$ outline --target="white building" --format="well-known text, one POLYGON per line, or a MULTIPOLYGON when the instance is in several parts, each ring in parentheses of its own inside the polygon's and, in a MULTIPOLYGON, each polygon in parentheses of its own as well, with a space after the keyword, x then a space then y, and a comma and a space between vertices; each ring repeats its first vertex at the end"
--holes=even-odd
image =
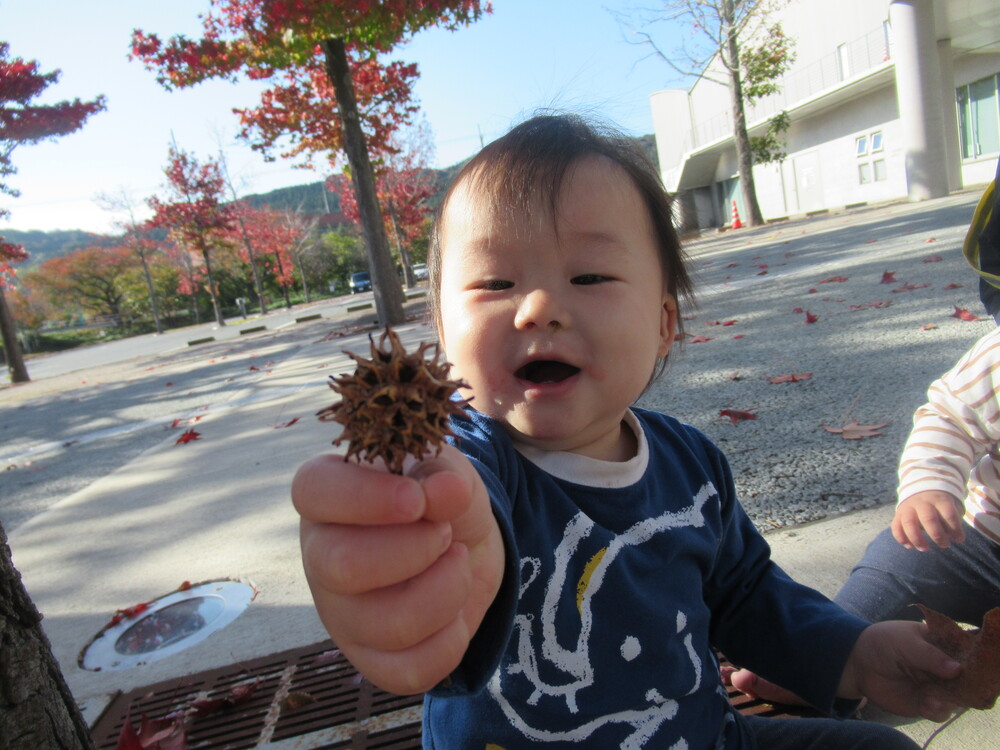
MULTIPOLYGON (((792 122, 785 136, 787 157, 781 162, 753 167, 758 199, 765 220, 893 199, 921 200, 941 196, 962 187, 992 180, 1000 151, 1000 2, 996 0, 792 0, 772 17, 795 42, 796 59, 782 82, 782 91, 746 111, 749 133, 761 132, 770 115, 785 110, 792 122)), ((742 209, 727 87, 702 77, 688 90, 663 90, 650 95, 661 170, 666 187, 679 195, 679 222, 686 228, 720 226, 730 223, 732 200, 742 209)))

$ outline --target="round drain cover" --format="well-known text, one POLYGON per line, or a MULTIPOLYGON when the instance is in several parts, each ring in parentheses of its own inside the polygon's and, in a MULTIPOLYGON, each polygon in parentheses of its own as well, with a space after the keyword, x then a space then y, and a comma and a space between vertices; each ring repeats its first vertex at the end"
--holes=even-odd
POLYGON ((248 584, 226 580, 205 582, 173 592, 149 603, 140 616, 120 620, 104 628, 82 652, 79 662, 81 667, 90 670, 120 670, 159 660, 183 650, 203 640, 232 622, 244 611, 254 597, 255 589, 248 584))

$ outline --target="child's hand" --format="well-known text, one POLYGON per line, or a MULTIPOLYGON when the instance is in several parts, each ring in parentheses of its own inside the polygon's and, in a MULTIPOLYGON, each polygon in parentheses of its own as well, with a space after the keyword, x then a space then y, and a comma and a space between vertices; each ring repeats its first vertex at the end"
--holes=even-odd
POLYGON ((387 691, 406 694, 428 690, 454 671, 501 585, 504 557, 502 540, 483 484, 471 463, 451 446, 445 446, 441 455, 412 465, 407 476, 393 475, 379 468, 345 461, 340 456, 323 455, 300 467, 292 483, 292 499, 301 517, 300 538, 304 568, 320 618, 341 651, 367 678, 387 691))
POLYGON ((962 519, 964 510, 960 501, 949 493, 940 491, 924 491, 908 497, 898 506, 891 525, 892 533, 895 539, 906 548, 927 552, 931 547, 928 538, 941 548, 948 548, 952 542, 962 543, 965 537, 962 519))
POLYGON ((961 673, 961 665, 926 640, 927 628, 923 623, 907 621, 886 621, 869 626, 862 632, 852 651, 841 679, 838 695, 845 698, 867 697, 882 708, 902 716, 918 716, 935 721, 944 721, 958 706, 947 698, 945 692, 934 682, 934 678, 953 679, 961 673))

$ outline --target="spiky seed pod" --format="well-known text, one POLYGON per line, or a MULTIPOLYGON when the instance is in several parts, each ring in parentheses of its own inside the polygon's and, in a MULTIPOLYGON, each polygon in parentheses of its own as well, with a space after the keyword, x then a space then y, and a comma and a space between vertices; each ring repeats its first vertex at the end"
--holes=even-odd
POLYGON ((332 442, 335 446, 347 440, 349 445, 345 460, 353 457, 370 462, 381 456, 392 473, 401 474, 407 454, 420 458, 433 449, 440 453, 445 436, 453 434, 448 423, 449 415, 461 413, 468 400, 453 400, 452 395, 461 387, 468 387, 462 380, 448 380, 449 363, 439 361, 441 352, 437 344, 421 343, 417 351, 408 354, 396 333, 387 327, 377 344, 370 334, 371 360, 345 350, 358 364, 354 374, 330 376, 329 385, 342 399, 317 413, 320 420, 338 422, 344 426, 342 434, 332 442))

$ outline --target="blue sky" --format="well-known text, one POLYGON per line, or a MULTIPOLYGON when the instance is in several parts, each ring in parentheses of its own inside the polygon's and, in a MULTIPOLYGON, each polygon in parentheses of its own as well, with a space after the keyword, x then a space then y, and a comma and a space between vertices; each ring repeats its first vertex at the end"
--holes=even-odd
MULTIPOLYGON (((167 36, 177 33, 198 34, 197 14, 208 10, 209 0, 0 0, 0 39, 10 43, 12 55, 40 61, 43 70, 61 69, 61 80, 44 92, 43 102, 107 95, 108 110, 93 117, 80 132, 51 142, 18 148, 12 157, 18 172, 8 181, 22 193, 18 199, 0 195, 0 204, 12 211, 0 229, 81 229, 97 232, 114 231, 114 222, 124 215, 101 206, 96 196, 126 194, 143 216, 146 197, 161 191, 169 140, 203 158, 224 150, 236 186, 243 194, 319 180, 325 174, 293 168, 286 161, 268 163, 236 140, 237 122, 231 108, 254 106, 260 85, 209 82, 185 91, 165 92, 140 63, 126 60, 133 27, 167 36)), ((494 14, 457 33, 429 29, 391 57, 418 63, 421 74, 415 93, 436 141, 436 166, 448 166, 476 152, 482 139, 488 142, 539 108, 552 107, 598 114, 636 135, 653 132, 648 97, 655 90, 684 86, 666 64, 650 56, 648 48, 630 44, 612 13, 636 6, 633 0, 494 0, 494 14)), ((660 43, 670 50, 670 39, 660 43)))

